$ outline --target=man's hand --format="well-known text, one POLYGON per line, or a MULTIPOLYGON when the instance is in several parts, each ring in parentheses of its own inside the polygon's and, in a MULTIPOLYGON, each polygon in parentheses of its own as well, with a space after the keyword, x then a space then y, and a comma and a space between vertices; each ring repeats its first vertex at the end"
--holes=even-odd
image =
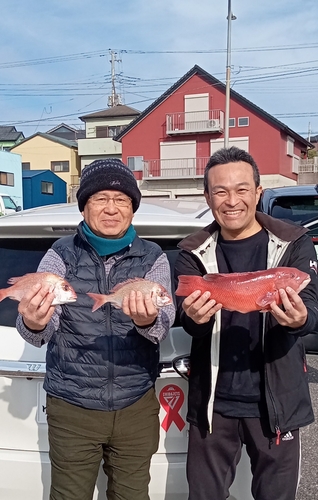
POLYGON ((36 330, 40 331, 43 330, 52 317, 55 308, 52 304, 54 297, 54 293, 51 293, 49 286, 42 286, 39 284, 35 284, 25 295, 21 300, 18 307, 18 312, 22 315, 24 323, 29 330, 36 330))
POLYGON ((292 288, 288 287, 287 286, 286 290, 282 289, 278 290, 285 310, 284 311, 274 302, 270 305, 272 314, 280 325, 285 326, 296 329, 302 327, 305 323, 307 319, 307 309, 301 298, 299 296, 292 288))
POLYGON ((132 319, 136 326, 146 327, 154 322, 158 315, 158 310, 153 303, 150 294, 144 295, 139 291, 132 291, 129 296, 125 296, 123 300, 122 307, 123 312, 129 316, 132 319))
POLYGON ((196 290, 191 294, 184 300, 182 305, 183 309, 189 318, 190 317, 196 324, 203 324, 209 322, 211 318, 216 312, 222 308, 222 304, 216 304, 216 301, 214 299, 210 299, 210 292, 205 292, 202 294, 201 290, 196 290))

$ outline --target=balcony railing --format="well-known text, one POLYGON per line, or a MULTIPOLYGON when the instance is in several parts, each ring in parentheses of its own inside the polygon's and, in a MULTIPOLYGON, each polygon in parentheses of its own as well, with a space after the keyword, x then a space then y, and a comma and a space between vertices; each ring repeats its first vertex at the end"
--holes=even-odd
POLYGON ((200 157, 202 158, 168 159, 156 159, 144 161, 144 173, 143 178, 177 178, 192 177, 203 176, 206 165, 210 157, 200 157))
POLYGON ((188 134, 197 133, 208 133, 223 132, 224 128, 224 113, 220 110, 208 110, 204 111, 187 112, 183 113, 181 112, 166 114, 166 133, 169 135, 188 134))
POLYGON ((299 174, 304 173, 318 173, 318 157, 313 157, 315 158, 302 160, 299 161, 298 172, 299 174))

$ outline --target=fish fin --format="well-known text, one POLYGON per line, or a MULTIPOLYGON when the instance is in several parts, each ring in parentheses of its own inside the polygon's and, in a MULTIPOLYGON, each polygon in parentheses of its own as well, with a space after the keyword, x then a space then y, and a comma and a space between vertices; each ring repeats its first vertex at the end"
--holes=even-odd
POLYGON ((271 292, 267 292, 267 293, 256 300, 256 304, 262 308, 262 312, 265 312, 266 308, 266 306, 271 306, 269 305, 273 302, 277 302, 277 290, 271 292))
POLYGON ((7 280, 7 283, 10 284, 14 284, 18 282, 23 276, 18 276, 20 277, 12 277, 7 280))
POLYGON ((127 279, 127 280, 121 283, 119 283, 112 288, 111 293, 117 292, 117 291, 121 289, 128 284, 133 283, 141 282, 144 281, 148 281, 143 278, 139 278, 137 277, 135 278, 127 279))
POLYGON ((8 295, 7 293, 7 289, 0 289, 0 302, 5 299, 8 295))
MULTIPOLYGON (((28 273, 22 276, 14 277, 9 278, 7 281, 8 284, 14 284, 18 282, 22 279, 24 279, 28 277, 28 276, 32 276, 36 273, 28 273)), ((41 274, 47 274, 45 273, 38 273, 41 274)))
POLYGON ((92 312, 96 311, 99 308, 104 304, 109 301, 108 297, 104 295, 95 293, 88 293, 86 294, 94 300, 93 308, 92 306, 92 312))
POLYGON ((214 273, 208 273, 203 276, 203 279, 206 281, 215 281, 220 279, 218 278, 222 278, 230 276, 228 274, 214 273))
POLYGON ((191 294, 194 290, 199 289, 199 287, 197 288, 193 288, 194 284, 194 279, 197 278, 203 279, 202 278, 198 276, 186 275, 180 275, 178 278, 179 283, 174 295, 186 297, 191 294))

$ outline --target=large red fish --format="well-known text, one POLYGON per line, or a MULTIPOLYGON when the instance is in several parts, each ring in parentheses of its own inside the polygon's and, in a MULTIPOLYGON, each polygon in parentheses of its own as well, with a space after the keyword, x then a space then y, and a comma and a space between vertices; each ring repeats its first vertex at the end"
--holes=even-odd
POLYGON ((207 291, 211 293, 211 298, 222 305, 224 309, 246 313, 259 310, 264 311, 269 310, 271 302, 281 303, 280 296, 278 290, 290 287, 298 293, 307 286, 311 279, 309 274, 290 267, 279 267, 261 271, 241 273, 217 274, 218 273, 207 274, 202 277, 190 275, 180 275, 178 287, 176 291, 176 295, 186 297, 196 290, 207 291))

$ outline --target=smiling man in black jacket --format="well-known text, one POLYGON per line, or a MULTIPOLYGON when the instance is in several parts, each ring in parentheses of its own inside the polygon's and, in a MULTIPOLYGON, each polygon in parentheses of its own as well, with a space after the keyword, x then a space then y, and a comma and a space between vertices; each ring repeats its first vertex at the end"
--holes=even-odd
POLYGON ((180 243, 181 250, 175 266, 176 278, 180 275, 203 275, 207 273, 227 273, 256 271, 281 266, 295 267, 311 275, 311 282, 298 294, 290 288, 279 290, 283 307, 273 302, 269 313, 252 312, 247 314, 224 310, 208 292, 196 291, 187 297, 176 297, 182 325, 192 338, 188 417, 190 427, 187 472, 189 487, 189 500, 226 500, 230 486, 234 479, 243 443, 250 458, 253 476, 252 493, 255 500, 295 500, 299 474, 300 450, 299 429, 314 420, 307 379, 306 359, 301 337, 315 330, 318 321, 317 294, 316 255, 311 239, 306 235, 306 230, 257 212, 256 208, 261 192, 259 171, 254 159, 244 151, 233 147, 220 150, 211 157, 205 170, 204 187, 206 200, 216 220, 210 226, 188 237, 180 243))

